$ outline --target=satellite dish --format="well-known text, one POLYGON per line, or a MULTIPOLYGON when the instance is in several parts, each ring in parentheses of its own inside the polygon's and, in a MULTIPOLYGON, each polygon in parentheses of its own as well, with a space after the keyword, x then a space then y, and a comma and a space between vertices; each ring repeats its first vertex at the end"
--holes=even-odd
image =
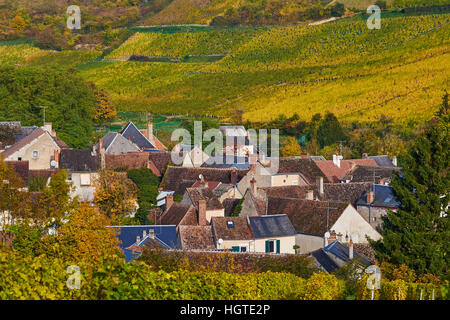
POLYGON ((57 162, 54 160, 53 159, 50 163, 51 167, 56 167, 57 166, 57 162))
POLYGON ((327 238, 331 237, 330 236, 330 233, 328 232, 326 232, 324 236, 327 238))
POLYGON ((221 238, 219 240, 218 238, 218 243, 220 246, 223 242, 223 239, 221 238))

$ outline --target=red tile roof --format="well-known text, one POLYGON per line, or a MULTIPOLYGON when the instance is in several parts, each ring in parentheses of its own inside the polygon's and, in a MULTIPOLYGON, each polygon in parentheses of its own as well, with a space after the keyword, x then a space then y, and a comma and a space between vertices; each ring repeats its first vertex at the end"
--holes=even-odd
POLYGON ((330 209, 328 211, 328 202, 322 201, 290 199, 269 198, 268 201, 268 214, 272 215, 277 214, 287 214, 292 224, 297 232, 322 236, 328 231, 342 214, 349 204, 341 202, 330 202, 329 205, 330 209))
POLYGON ((212 217, 211 224, 215 238, 217 239, 230 240, 250 240, 254 238, 252 231, 249 225, 246 217, 212 217), (227 224, 230 222, 234 223, 232 227, 227 224))
POLYGON ((179 229, 179 235, 182 249, 191 250, 200 249, 204 250, 215 249, 215 245, 213 237, 212 230, 211 226, 192 226, 182 225, 179 229))
POLYGON ((365 166, 378 167, 378 165, 375 160, 371 159, 354 159, 350 160, 340 160, 340 168, 335 165, 332 160, 320 161, 315 161, 316 164, 327 178, 331 182, 338 183, 342 180, 346 173, 352 169, 357 165, 365 166))

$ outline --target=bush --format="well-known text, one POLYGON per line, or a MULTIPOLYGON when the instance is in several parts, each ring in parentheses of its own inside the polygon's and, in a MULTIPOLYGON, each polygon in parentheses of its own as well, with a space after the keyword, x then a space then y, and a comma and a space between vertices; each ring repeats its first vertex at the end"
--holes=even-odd
POLYGON ((344 294, 345 288, 343 280, 339 280, 333 275, 322 273, 317 273, 312 275, 307 282, 306 287, 305 293, 302 297, 302 300, 336 300, 344 298, 344 294))

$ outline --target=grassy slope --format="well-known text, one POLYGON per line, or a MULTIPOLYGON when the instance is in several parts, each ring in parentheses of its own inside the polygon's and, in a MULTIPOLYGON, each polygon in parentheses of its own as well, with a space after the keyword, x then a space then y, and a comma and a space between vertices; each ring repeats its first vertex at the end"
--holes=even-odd
MULTIPOLYGON (((234 47, 230 55, 215 63, 148 63, 130 62, 102 63, 82 71, 84 76, 111 91, 114 99, 122 110, 149 111, 163 113, 199 114, 228 116, 237 108, 244 108, 244 117, 256 120, 269 120, 281 114, 292 115, 295 111, 307 119, 314 113, 332 109, 342 119, 374 121, 382 112, 399 120, 421 119, 434 111, 429 106, 438 106, 444 89, 449 87, 449 25, 437 26, 449 19, 450 15, 429 16, 385 19, 381 30, 367 30, 364 20, 341 21, 336 23, 313 27, 295 27, 275 28, 255 34, 244 44, 234 47)), ((202 53, 216 53, 215 46, 204 45, 202 53)), ((185 55, 200 49, 195 46, 188 50, 181 50, 185 55)), ((169 50, 158 52, 163 55, 170 54, 169 50)))

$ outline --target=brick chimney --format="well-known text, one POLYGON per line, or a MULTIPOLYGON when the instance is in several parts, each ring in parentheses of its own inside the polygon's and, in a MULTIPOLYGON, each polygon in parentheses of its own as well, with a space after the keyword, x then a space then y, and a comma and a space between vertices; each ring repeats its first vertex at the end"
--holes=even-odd
POLYGON ((147 137, 149 141, 153 143, 153 125, 151 121, 149 120, 148 119, 147 128, 147 137))
POLYGON ((237 172, 236 168, 233 168, 231 172, 231 184, 235 185, 237 182, 237 172))
POLYGON ((256 179, 253 177, 250 182, 251 188, 252 193, 255 195, 257 194, 257 188, 256 179))
POLYGON ((198 200, 198 225, 203 226, 207 225, 206 212, 206 200, 202 199, 198 200))
POLYGON ((165 203, 166 209, 167 210, 171 207, 174 201, 173 199, 173 195, 171 194, 167 194, 165 199, 165 203))

